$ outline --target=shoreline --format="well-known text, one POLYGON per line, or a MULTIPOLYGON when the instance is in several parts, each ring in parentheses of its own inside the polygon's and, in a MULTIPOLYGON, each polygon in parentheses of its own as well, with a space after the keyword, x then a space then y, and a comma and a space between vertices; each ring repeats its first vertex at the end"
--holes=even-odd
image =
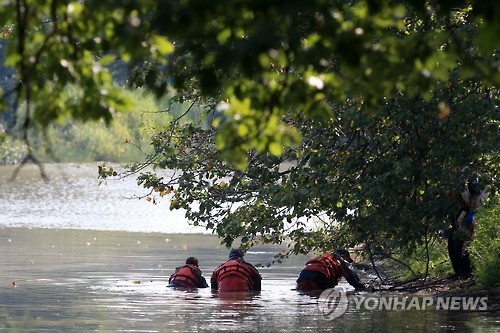
POLYGON ((19 226, 1 225, 0 223, 0 231, 9 229, 28 230, 39 230, 44 231, 48 230, 56 232, 62 232, 66 231, 71 232, 94 232, 113 233, 140 234, 152 235, 156 234, 159 235, 186 235, 205 236, 209 236, 213 237, 218 238, 218 236, 214 234, 207 232, 166 232, 154 230, 150 231, 146 231, 119 229, 106 229, 84 228, 53 228, 49 226, 19 226))
POLYGON ((500 312, 500 287, 496 288, 489 288, 480 286, 475 280, 471 278, 463 280, 455 280, 444 277, 428 277, 425 281, 422 279, 413 280, 382 288, 372 290, 372 293, 400 293, 420 297, 447 298, 483 297, 488 297, 488 308, 487 312, 500 312))

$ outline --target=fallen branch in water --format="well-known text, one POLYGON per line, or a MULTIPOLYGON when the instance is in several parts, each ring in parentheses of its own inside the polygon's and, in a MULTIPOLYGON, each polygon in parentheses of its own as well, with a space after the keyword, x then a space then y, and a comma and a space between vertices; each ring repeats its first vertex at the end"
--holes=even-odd
MULTIPOLYGON (((440 286, 444 286, 439 284, 445 281, 449 281, 446 277, 440 278, 430 282, 424 283, 413 284, 405 287, 400 287, 420 280, 416 278, 405 281, 386 288, 372 288, 371 290, 372 292, 381 291, 385 291, 408 292, 413 292, 433 287, 440 286)), ((469 285, 475 281, 464 281, 464 283, 462 286, 469 285)))

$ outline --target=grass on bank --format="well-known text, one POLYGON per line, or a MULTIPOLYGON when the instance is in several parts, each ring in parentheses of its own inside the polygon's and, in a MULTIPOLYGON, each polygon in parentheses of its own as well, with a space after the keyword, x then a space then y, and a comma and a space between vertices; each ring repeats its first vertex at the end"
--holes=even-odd
POLYGON ((475 238, 470 248, 474 274, 477 280, 483 287, 492 288, 500 288, 500 275, 498 272, 500 265, 500 227, 499 222, 500 210, 500 206, 498 198, 492 198, 489 204, 478 210, 477 218, 478 220, 475 238))

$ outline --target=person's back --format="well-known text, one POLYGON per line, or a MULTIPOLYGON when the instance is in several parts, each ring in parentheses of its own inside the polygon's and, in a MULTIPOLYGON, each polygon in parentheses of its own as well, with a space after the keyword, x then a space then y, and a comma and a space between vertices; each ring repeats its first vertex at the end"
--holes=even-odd
POLYGON ((242 252, 239 250, 232 250, 230 253, 229 260, 217 268, 212 274, 211 283, 212 288, 221 291, 261 291, 261 277, 260 275, 254 266, 244 261, 242 252))
POLYGON ((296 289, 304 291, 309 290, 322 290, 336 286, 338 280, 337 273, 334 269, 334 257, 330 254, 324 254, 320 256, 307 261, 305 266, 300 273, 297 282, 296 289))
POLYGON ((335 287, 343 276, 346 279, 348 283, 357 289, 364 289, 365 285, 361 283, 358 276, 347 264, 353 262, 348 251, 343 249, 338 251, 336 255, 328 254, 324 254, 308 261, 300 273, 297 281, 296 289, 300 291, 323 290, 335 287))
POLYGON ((186 264, 178 269, 169 279, 169 285, 173 287, 192 288, 204 288, 209 287, 205 279, 202 275, 202 273, 198 266, 198 261, 195 257, 191 257, 186 260, 186 264))

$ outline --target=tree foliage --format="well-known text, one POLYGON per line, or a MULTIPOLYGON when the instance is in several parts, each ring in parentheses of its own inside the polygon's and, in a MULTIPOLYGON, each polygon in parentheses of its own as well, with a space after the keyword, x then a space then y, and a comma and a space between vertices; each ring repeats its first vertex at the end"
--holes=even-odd
POLYGON ((18 100, 27 103, 26 128, 38 123, 42 128, 62 117, 111 120, 115 112, 132 106, 113 84, 111 64, 122 61, 130 68, 129 85, 147 87, 161 97, 175 89, 178 95, 173 101, 206 107, 207 120, 201 125, 182 122, 177 116, 170 126, 159 130, 153 138, 154 154, 142 165, 135 165, 131 171, 143 170, 145 164, 178 171, 170 178, 147 172, 138 181, 162 196, 172 195, 171 208, 184 208, 192 222, 215 230, 229 246, 238 236, 246 247, 257 241, 280 242, 287 238, 294 240, 292 252, 306 252, 313 249, 327 250, 336 244, 368 243, 383 248, 400 248, 417 243, 429 244, 434 231, 442 227, 452 208, 449 192, 459 192, 462 182, 459 170, 468 165, 467 173, 479 173, 494 191, 498 186, 498 65, 497 44, 499 3, 490 1, 398 1, 356 0, 268 1, 244 0, 207 2, 198 0, 78 1, 4 1, 0 13, 8 41, 7 64, 15 68, 19 79, 16 89, 18 100), (79 98, 68 98, 66 91, 71 84, 86 88, 79 98), (313 217, 319 220, 317 228, 309 228, 313 217))
POLYGON ((279 154, 282 141, 298 144, 296 129, 282 122, 282 117, 292 107, 310 116, 332 116, 329 98, 338 103, 354 96, 373 109, 395 90, 430 98, 433 85, 438 82, 446 82, 449 71, 461 64, 465 78, 478 73, 482 82, 491 86, 498 84, 498 61, 495 51, 498 28, 498 3, 486 1, 423 2, 419 1, 288 1, 285 5, 280 1, 240 1, 207 3, 202 1, 112 1, 14 0, 3 2, 0 11, 4 39, 8 40, 6 64, 15 68, 19 81, 15 88, 19 100, 28 103, 25 128, 35 124, 45 127, 52 121, 69 116, 85 120, 100 118, 109 121, 116 110, 131 108, 130 101, 113 87, 109 64, 118 58, 129 64, 132 72, 131 82, 151 88, 160 96, 166 93, 170 84, 189 97, 197 93, 215 98, 217 102, 228 101, 229 106, 219 124, 221 138, 218 148, 224 152, 224 156, 242 168, 246 165, 245 151, 250 148, 279 154), (71 99, 65 92, 70 84, 85 87, 85 95, 71 99))
POLYGON ((292 239, 295 253, 329 249, 338 245, 373 244, 379 252, 409 249, 431 242, 439 230, 447 227, 450 218, 458 208, 458 202, 450 198, 451 193, 459 193, 468 176, 479 173, 493 191, 499 185, 495 175, 498 170, 498 124, 492 120, 489 112, 495 103, 491 91, 484 87, 471 93, 477 83, 461 81, 460 84, 448 84, 435 91, 436 97, 429 101, 400 94, 386 101, 377 113, 372 113, 357 102, 332 105, 336 116, 321 121, 307 118, 300 112, 287 113, 287 122, 299 130, 303 142, 298 148, 288 146, 280 157, 254 151, 248 154, 249 166, 243 171, 227 163, 217 148, 217 131, 213 128, 174 124, 165 133, 158 133, 153 142, 155 153, 148 162, 160 168, 183 171, 167 177, 161 177, 153 173, 144 173, 139 178, 139 183, 154 190, 160 195, 171 195, 171 209, 185 208, 188 218, 196 224, 215 230, 229 247, 239 236, 243 246, 249 247, 259 242, 279 243, 292 239), (436 96, 448 98, 450 104, 440 106, 436 96), (462 172, 462 166, 468 166, 468 171, 462 172))

